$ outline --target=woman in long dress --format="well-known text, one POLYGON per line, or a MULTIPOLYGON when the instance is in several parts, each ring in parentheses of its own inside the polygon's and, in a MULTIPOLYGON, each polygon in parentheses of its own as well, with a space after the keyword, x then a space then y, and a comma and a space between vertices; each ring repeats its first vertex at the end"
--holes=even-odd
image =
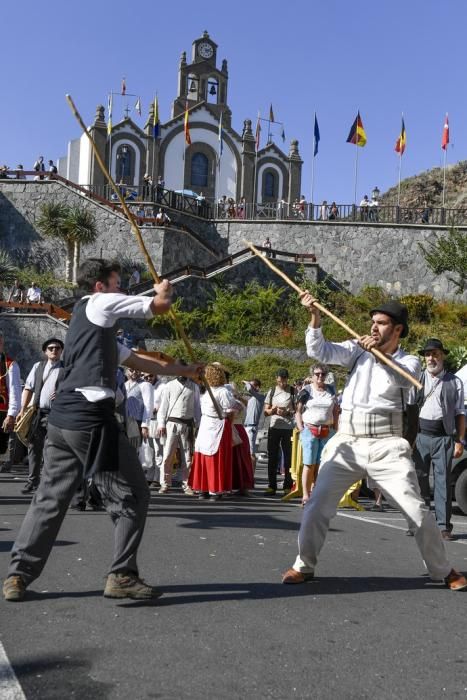
POLYGON ((205 375, 214 396, 223 413, 222 419, 220 419, 208 392, 204 392, 201 397, 201 419, 198 433, 195 444, 193 462, 188 482, 192 489, 200 492, 200 498, 208 498, 214 501, 219 500, 224 492, 232 491, 232 424, 231 419, 235 411, 242 407, 235 398, 230 388, 226 387, 226 378, 224 369, 217 365, 206 365, 205 375))

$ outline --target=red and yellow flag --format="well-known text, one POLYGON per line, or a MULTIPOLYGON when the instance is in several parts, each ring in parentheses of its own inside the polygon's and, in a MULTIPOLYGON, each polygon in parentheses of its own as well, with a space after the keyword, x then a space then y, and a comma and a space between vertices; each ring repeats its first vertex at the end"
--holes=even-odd
POLYGON ((402 117, 402 122, 401 131, 399 136, 396 142, 395 149, 395 151, 401 155, 401 157, 404 152, 406 147, 406 131, 404 121, 402 117))
POLYGON ((349 133, 347 140, 348 143, 351 143, 361 147, 365 146, 367 142, 367 138, 359 112, 358 112, 354 122, 349 133))
POLYGON ((191 145, 191 138, 189 124, 189 119, 188 104, 186 104, 184 120, 184 126, 185 142, 187 145, 191 145))

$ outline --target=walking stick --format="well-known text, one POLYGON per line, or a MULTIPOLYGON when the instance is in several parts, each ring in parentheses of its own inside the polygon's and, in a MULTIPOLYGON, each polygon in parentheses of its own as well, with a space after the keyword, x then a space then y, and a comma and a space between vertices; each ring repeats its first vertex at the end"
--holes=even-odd
MULTIPOLYGON (((97 161, 104 175, 107 179, 118 198, 138 243, 152 277, 156 283, 160 283, 161 280, 154 266, 153 262, 144 242, 135 218, 126 203, 119 189, 108 171, 106 166, 98 151, 94 141, 84 123, 73 101, 71 95, 67 94, 66 99, 70 108, 84 133, 88 139, 97 161)), ((192 361, 196 361, 193 349, 189 340, 177 316, 172 308, 167 312, 175 326, 176 330, 185 346, 192 361)), ((223 419, 223 414, 220 407, 213 394, 210 386, 203 377, 203 383, 204 383, 218 415, 219 419, 223 419)))
MULTIPOLYGON (((271 269, 278 275, 293 289, 301 296, 305 293, 301 288, 282 271, 273 264, 269 259, 262 255, 260 251, 250 242, 244 240, 244 242, 252 251, 260 259, 271 269)), ((372 348, 370 351, 373 355, 411 383, 418 389, 422 388, 420 382, 413 377, 407 372, 394 363, 390 358, 376 348, 372 348)), ((322 313, 326 315, 343 328, 352 336, 358 340, 360 336, 342 320, 315 300, 313 305, 322 313)))

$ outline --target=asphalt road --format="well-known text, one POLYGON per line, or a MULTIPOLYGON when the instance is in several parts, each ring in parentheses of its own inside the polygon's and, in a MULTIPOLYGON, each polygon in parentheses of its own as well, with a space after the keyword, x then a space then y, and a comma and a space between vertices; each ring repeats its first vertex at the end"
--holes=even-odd
MULTIPOLYGON (((298 506, 265 499, 259 495, 247 500, 208 503, 176 493, 153 497, 139 561, 144 578, 164 589, 164 596, 154 603, 106 600, 102 597, 103 581, 112 546, 112 526, 105 512, 68 513, 44 574, 32 586, 24 603, 0 603, 0 637, 27 700, 45 700, 77 697, 91 699, 173 699, 276 698, 363 699, 467 697, 466 594, 452 592, 427 578, 413 538, 405 537, 405 521, 397 511, 380 514, 345 511, 335 518, 321 557, 315 581, 298 587, 280 585, 280 575, 295 559, 297 530, 302 510, 298 506)), ((0 563, 2 576, 6 572, 10 549, 30 499, 21 495, 20 472, 0 476, 0 563)), ((447 545, 455 567, 467 570, 467 517, 454 517, 457 540, 447 545)))

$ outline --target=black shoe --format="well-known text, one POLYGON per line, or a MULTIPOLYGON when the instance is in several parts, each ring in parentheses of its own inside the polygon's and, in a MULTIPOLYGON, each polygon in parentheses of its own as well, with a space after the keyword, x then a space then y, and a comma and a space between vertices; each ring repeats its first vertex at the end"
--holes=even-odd
POLYGON ((198 499, 202 500, 206 500, 209 499, 209 493, 207 492, 200 492, 198 496, 198 499))
POLYGON ((36 491, 38 487, 31 483, 27 483, 21 490, 21 493, 24 494, 28 494, 36 491))
POLYGON ((209 501, 213 502, 218 501, 222 499, 222 494, 213 494, 209 496, 209 501))

